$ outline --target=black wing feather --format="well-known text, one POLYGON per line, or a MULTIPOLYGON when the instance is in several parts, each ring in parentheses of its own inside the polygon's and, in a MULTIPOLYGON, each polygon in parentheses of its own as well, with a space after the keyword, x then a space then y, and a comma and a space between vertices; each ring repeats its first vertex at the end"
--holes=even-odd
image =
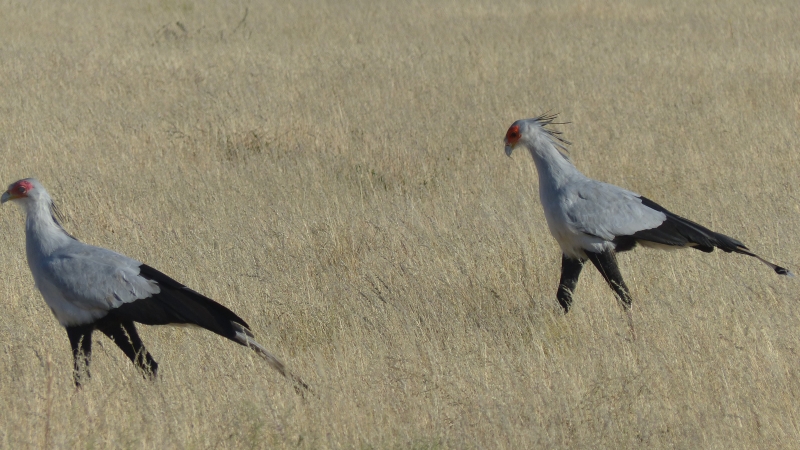
POLYGON ((704 252, 712 252, 716 247, 726 252, 733 252, 755 257, 775 271, 779 275, 793 276, 792 272, 785 268, 768 261, 753 253, 741 242, 733 238, 710 230, 694 222, 672 213, 654 202, 644 197, 639 197, 643 205, 665 214, 666 220, 659 226, 651 229, 641 230, 631 235, 616 237, 613 241, 616 245, 615 250, 619 252, 629 250, 635 247, 638 242, 644 241, 678 247, 690 246, 704 252))
POLYGON ((161 290, 158 294, 123 305, 113 310, 109 314, 126 321, 133 321, 148 325, 185 324, 194 324, 239 343, 235 338, 238 328, 235 324, 241 325, 245 330, 249 330, 249 325, 237 315, 227 308, 178 282, 150 266, 143 264, 140 268, 140 275, 157 283, 161 290))
POLYGON ((671 212, 654 202, 644 197, 640 197, 642 204, 650 208, 664 213, 667 218, 662 224, 655 228, 637 231, 630 238, 667 245, 683 247, 688 245, 705 252, 712 252, 715 247, 727 252, 750 254, 746 246, 738 240, 722 234, 714 232, 705 227, 671 212))

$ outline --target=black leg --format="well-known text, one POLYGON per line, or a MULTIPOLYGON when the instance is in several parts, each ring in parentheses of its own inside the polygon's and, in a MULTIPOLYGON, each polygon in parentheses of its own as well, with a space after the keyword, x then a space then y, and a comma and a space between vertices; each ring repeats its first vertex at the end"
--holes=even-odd
POLYGON ((158 365, 146 349, 138 334, 133 322, 129 321, 125 322, 113 322, 105 324, 98 329, 111 339, 140 370, 150 379, 155 379, 157 374, 158 365))
POLYGON ((586 260, 580 259, 571 259, 562 253, 562 269, 560 282, 557 294, 557 298, 565 313, 566 314, 571 306, 572 301, 572 297, 578 282, 579 276, 586 260))
POLYGON ((74 360, 74 370, 73 375, 75 386, 80 388, 82 383, 82 374, 81 370, 85 368, 85 377, 90 378, 89 366, 91 358, 91 351, 92 341, 91 335, 94 329, 94 324, 80 326, 66 327, 72 349, 74 360))
POLYGON ((629 310, 631 306, 632 300, 628 287, 625 285, 617 264, 616 256, 614 251, 607 251, 600 253, 592 253, 587 251, 586 253, 589 259, 600 272, 606 281, 616 294, 621 301, 625 309, 629 310))
POLYGON ((631 310, 632 298, 628 288, 624 282, 619 269, 614 251, 607 251, 600 253, 593 253, 586 251, 588 257, 600 272, 606 281, 613 290, 622 303, 626 313, 632 339, 636 341, 636 335, 631 310))

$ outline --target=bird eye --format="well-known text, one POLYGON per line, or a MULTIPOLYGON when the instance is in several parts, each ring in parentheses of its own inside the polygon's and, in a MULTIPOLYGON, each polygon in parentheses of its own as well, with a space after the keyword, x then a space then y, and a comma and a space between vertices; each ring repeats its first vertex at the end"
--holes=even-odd
POLYGON ((518 140, 521 137, 519 129, 519 126, 515 125, 508 130, 507 137, 508 140, 513 142, 518 140))
POLYGON ((16 189, 17 193, 22 194, 26 193, 26 189, 24 186, 20 185, 18 185, 16 189))

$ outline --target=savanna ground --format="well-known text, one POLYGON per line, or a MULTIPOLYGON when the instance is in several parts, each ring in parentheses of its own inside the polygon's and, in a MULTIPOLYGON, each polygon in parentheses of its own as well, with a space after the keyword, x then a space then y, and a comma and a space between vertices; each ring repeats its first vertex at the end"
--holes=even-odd
POLYGON ((796 448, 800 439, 800 322, 798 280, 779 277, 754 259, 720 253, 636 251, 621 256, 622 272, 632 289, 638 339, 631 342, 622 310, 594 268, 583 272, 573 312, 563 317, 555 300, 561 255, 540 211, 535 168, 525 151, 506 158, 501 140, 514 119, 559 111, 575 164, 589 175, 639 192, 688 217, 743 241, 755 251, 800 272, 798 171, 800 167, 800 4, 750 2, 601 2, 587 1, 540 2, 270 2, 3 2, 0 6, 0 183, 36 175, 68 216, 64 226, 79 239, 139 258, 223 303, 248 320, 260 341, 314 388, 304 399, 252 352, 203 330, 140 326, 142 337, 161 366, 161 379, 148 383, 106 338, 98 335, 91 382, 80 392, 72 387, 69 341, 35 289, 25 261, 23 214, 7 204, 0 210, 3 314, 0 318, 0 444, 6 448, 659 448, 796 448))

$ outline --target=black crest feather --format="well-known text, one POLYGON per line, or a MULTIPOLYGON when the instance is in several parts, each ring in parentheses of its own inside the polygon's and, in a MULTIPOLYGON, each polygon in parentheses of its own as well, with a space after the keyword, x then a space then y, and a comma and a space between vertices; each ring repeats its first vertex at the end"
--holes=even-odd
POLYGON ((562 131, 550 128, 548 127, 552 125, 565 125, 571 122, 555 122, 559 114, 548 111, 534 118, 534 120, 541 126, 543 131, 550 136, 559 147, 566 151, 566 146, 573 144, 562 137, 562 131))

